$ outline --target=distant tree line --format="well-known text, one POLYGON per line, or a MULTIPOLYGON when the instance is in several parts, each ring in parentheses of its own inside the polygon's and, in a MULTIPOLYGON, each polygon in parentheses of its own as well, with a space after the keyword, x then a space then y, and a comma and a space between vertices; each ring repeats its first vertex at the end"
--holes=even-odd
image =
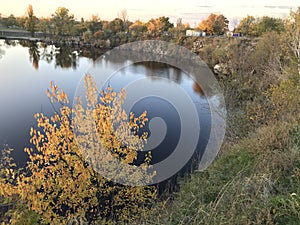
POLYGON ((264 33, 274 31, 278 33, 283 32, 285 28, 285 22, 283 19, 270 17, 266 16, 260 18, 256 18, 252 16, 247 16, 241 20, 239 24, 235 30, 235 32, 239 32, 247 36, 253 36, 257 37, 263 35, 264 33))
MULTIPOLYGON (((73 14, 66 7, 59 7, 49 18, 37 18, 34 14, 32 5, 28 5, 25 17, 15 17, 12 13, 8 18, 0 17, 0 25, 7 27, 27 29, 33 37, 35 32, 40 32, 50 34, 57 39, 62 39, 66 37, 80 37, 82 41, 96 44, 103 47, 113 47, 125 43, 138 40, 153 39, 157 39, 176 42, 178 44, 182 44, 182 40, 185 38, 186 30, 190 29, 189 24, 183 24, 182 19, 178 19, 176 25, 170 22, 168 17, 162 16, 158 18, 153 18, 146 22, 138 20, 134 22, 129 21, 127 13, 125 9, 120 12, 118 17, 111 21, 101 20, 99 16, 92 15, 91 18, 86 20, 83 18, 76 20, 73 14)), ((260 18, 256 18, 252 16, 247 16, 241 20, 239 24, 235 27, 234 32, 242 33, 245 36, 251 36, 258 37, 269 31, 284 32, 286 20, 265 16, 260 18)), ((198 26, 193 29, 204 32, 208 35, 225 35, 229 30, 229 21, 223 14, 217 15, 212 13, 205 19, 200 22, 198 26)))

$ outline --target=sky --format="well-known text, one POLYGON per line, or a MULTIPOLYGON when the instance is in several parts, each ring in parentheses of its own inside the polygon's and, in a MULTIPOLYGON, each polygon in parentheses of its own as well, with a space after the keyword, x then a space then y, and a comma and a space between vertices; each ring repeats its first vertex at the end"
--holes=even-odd
POLYGON ((145 22, 152 18, 156 18, 160 16, 168 16, 171 22, 175 23, 178 18, 182 18, 183 22, 188 23, 193 27, 200 23, 201 20, 206 18, 210 13, 223 14, 230 20, 236 20, 251 15, 258 17, 262 16, 285 17, 289 15, 290 9, 296 10, 300 4, 300 0, 213 0, 128 0, 67 0, 50 0, 46 1, 40 0, 0 0, 0 13, 5 16, 12 14, 19 16, 25 15, 26 8, 31 3, 37 17, 50 17, 58 7, 62 6, 68 8, 78 21, 81 18, 89 19, 92 14, 97 15, 104 20, 111 20, 117 17, 119 12, 123 9, 126 9, 130 21, 134 21, 138 19, 145 22))

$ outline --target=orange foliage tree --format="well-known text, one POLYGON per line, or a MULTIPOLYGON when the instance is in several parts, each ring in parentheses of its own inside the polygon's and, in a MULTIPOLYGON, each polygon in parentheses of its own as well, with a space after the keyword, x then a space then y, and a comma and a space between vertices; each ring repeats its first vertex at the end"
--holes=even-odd
POLYGON ((209 16, 206 20, 204 20, 199 24, 199 28, 204 31, 211 35, 221 35, 228 31, 228 26, 229 22, 227 18, 223 15, 217 15, 212 13, 209 16))
MULTIPOLYGON (((107 155, 111 155, 121 163, 128 164, 133 163, 137 156, 137 152, 143 147, 147 134, 137 135, 138 130, 143 127, 147 121, 146 111, 137 118, 131 113, 129 119, 126 113, 121 107, 126 96, 124 89, 118 94, 109 87, 103 91, 98 90, 91 76, 87 75, 85 79, 87 108, 84 107, 80 99, 72 110, 68 105, 68 98, 65 92, 52 83, 47 93, 52 102, 57 102, 61 104, 59 111, 49 118, 41 113, 36 114, 37 128, 32 128, 30 132, 33 148, 26 148, 25 151, 30 157, 24 172, 14 177, 14 169, 7 169, 0 182, 0 194, 5 197, 17 195, 22 205, 26 205, 27 210, 32 211, 40 216, 41 222, 53 224, 67 224, 71 221, 82 221, 89 224, 108 224, 114 222, 121 224, 138 218, 141 213, 145 213, 156 198, 156 188, 148 186, 130 186, 118 184, 100 174, 97 169, 107 172, 115 170, 116 166, 108 161, 103 161, 107 155), (99 153, 96 144, 101 144, 105 151, 110 153, 99 159, 99 153), (80 120, 85 126, 74 128, 75 124, 80 120), (90 137, 96 137, 100 140, 99 143, 94 144, 90 137), (80 148, 84 146, 89 146, 84 153, 80 148), (93 124, 96 124, 96 133, 94 129, 93 124), (73 112, 74 120, 70 120, 73 112), (16 182, 10 182, 12 178, 16 182), (74 133, 77 128, 78 134, 74 133)), ((139 179, 149 167, 150 155, 139 168, 138 172, 134 173, 132 169, 127 169, 116 171, 120 179, 132 179, 132 181, 139 179)), ((21 211, 9 222, 15 222, 25 213, 21 211)), ((142 177, 146 182, 151 180, 152 175, 142 177)))

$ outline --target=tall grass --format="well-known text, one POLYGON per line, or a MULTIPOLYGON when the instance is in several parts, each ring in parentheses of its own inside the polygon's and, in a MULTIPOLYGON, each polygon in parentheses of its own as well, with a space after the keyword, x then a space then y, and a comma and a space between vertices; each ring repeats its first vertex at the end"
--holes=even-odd
POLYGON ((141 219, 135 224, 149 224, 153 225, 164 224, 168 225, 187 224, 192 224, 196 225, 203 224, 300 224, 300 121, 292 123, 279 122, 275 124, 262 127, 256 134, 251 137, 243 139, 232 146, 216 160, 214 164, 205 171, 192 174, 190 179, 185 178, 181 180, 181 191, 174 194, 174 199, 161 202, 154 208, 151 217, 141 219))

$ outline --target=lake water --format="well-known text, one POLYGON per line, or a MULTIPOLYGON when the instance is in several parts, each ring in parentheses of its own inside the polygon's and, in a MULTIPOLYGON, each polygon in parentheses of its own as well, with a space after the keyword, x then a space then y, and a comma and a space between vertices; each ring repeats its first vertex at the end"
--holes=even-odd
MULTIPOLYGON (((14 154, 16 160, 21 166, 25 164, 26 160, 26 156, 23 151, 24 147, 29 146, 29 131, 31 126, 37 126, 33 117, 34 113, 41 112, 47 115, 52 115, 54 111, 45 93, 51 81, 65 90, 72 102, 77 87, 88 70, 95 68, 105 71, 109 66, 109 69, 119 68, 119 62, 110 61, 109 59, 95 60, 101 53, 93 51, 74 49, 63 47, 45 46, 41 43, 19 42, 12 41, 8 43, 0 39, 0 147, 6 144, 15 149, 14 154)), ((205 149, 210 131, 211 117, 208 109, 209 107, 205 97, 200 87, 188 76, 178 69, 164 64, 152 62, 145 62, 141 63, 136 63, 118 70, 109 80, 109 85, 118 90, 131 84, 136 80, 146 78, 146 88, 158 87, 162 84, 166 85, 171 81, 177 84, 188 94, 195 105, 199 116, 201 127, 197 148, 200 153, 205 149)), ((152 151, 153 159, 153 163, 163 160, 171 154, 178 142, 180 135, 180 119, 176 107, 163 99, 156 96, 148 96, 141 99, 130 107, 133 112, 138 114, 146 110, 148 119, 157 121, 152 124, 160 126, 163 121, 166 126, 166 130, 160 130, 157 134, 151 133, 148 126, 145 128, 155 140, 159 140, 163 136, 165 137, 157 144, 152 142, 152 148, 145 150, 152 151)), ((143 152, 139 156, 139 162, 143 159, 143 152)), ((137 95, 144 95, 140 91, 137 95)), ((168 92, 167 88, 161 91, 168 92)))

